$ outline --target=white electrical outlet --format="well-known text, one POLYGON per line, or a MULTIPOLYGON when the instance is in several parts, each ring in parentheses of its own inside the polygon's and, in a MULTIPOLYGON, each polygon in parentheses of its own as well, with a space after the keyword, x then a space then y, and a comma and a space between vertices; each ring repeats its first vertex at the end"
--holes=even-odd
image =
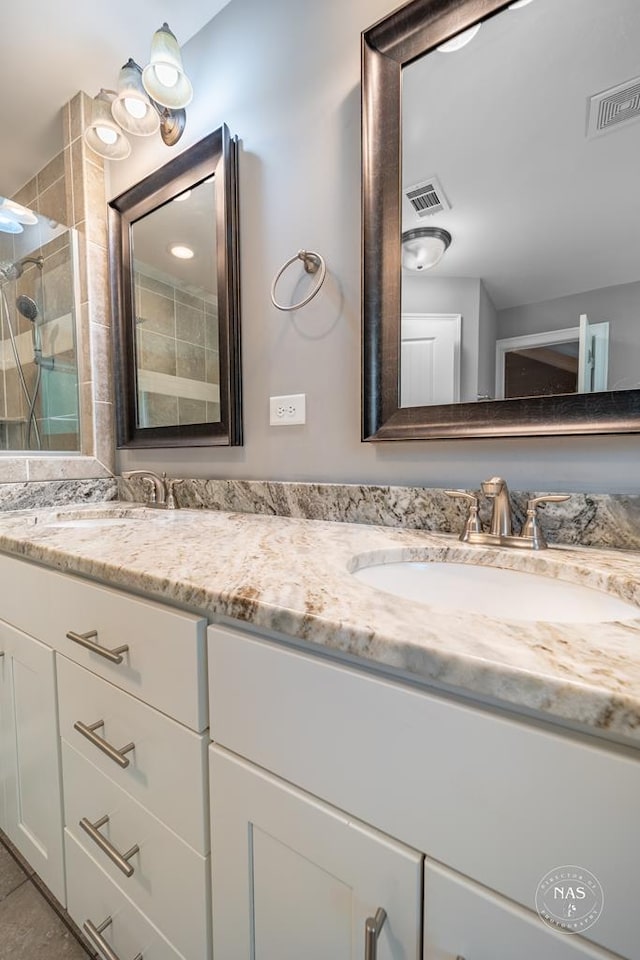
POLYGON ((270 425, 289 425, 304 424, 306 421, 306 394, 270 397, 270 425))

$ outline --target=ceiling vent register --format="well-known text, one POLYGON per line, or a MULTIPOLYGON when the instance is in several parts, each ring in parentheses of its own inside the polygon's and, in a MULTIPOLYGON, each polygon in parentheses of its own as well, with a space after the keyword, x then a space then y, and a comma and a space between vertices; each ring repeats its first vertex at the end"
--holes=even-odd
POLYGON ((413 185, 405 190, 405 195, 418 217, 423 218, 445 210, 449 210, 450 206, 439 182, 436 177, 431 177, 426 180, 413 185))
POLYGON ((596 137, 640 118, 640 76, 595 95, 589 99, 589 118, 587 134, 589 138, 596 137))

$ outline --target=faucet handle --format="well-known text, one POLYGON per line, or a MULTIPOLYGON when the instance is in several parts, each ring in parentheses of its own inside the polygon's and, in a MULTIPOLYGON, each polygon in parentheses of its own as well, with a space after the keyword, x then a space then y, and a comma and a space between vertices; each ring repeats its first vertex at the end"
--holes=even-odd
POLYGON ((166 472, 163 476, 165 481, 165 485, 167 489, 166 506, 167 509, 177 509, 178 505, 175 499, 174 491, 174 487, 184 482, 184 478, 178 479, 166 479, 166 472))
POLYGON ((481 532, 482 530, 478 513, 479 497, 475 494, 470 494, 466 491, 450 490, 444 490, 445 494, 452 498, 458 498, 466 500, 469 504, 469 508, 466 520, 462 531, 459 538, 463 542, 468 541, 470 533, 481 532))
POLYGON ((532 498, 527 501, 526 518, 521 531, 520 537, 533 540, 532 547, 535 549, 544 549, 547 545, 546 540, 540 528, 537 512, 537 506, 542 503, 549 502, 556 503, 568 501, 572 497, 569 495, 543 495, 541 496, 532 498))

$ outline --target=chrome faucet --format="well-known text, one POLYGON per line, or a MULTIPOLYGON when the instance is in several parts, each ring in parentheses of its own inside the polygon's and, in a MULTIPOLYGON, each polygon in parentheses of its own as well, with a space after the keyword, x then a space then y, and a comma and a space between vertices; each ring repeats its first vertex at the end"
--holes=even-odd
POLYGON ((167 479, 166 471, 163 472, 161 477, 152 471, 143 469, 122 472, 123 479, 131 479, 140 478, 151 483, 152 487, 151 497, 149 505, 155 507, 162 509, 177 509, 177 504, 174 494, 174 487, 179 483, 183 482, 182 479, 175 479, 171 480, 167 479))
POLYGON ((524 548, 537 550, 546 548, 547 544, 538 521, 536 509, 539 504, 545 502, 563 502, 570 499, 570 495, 551 495, 535 497, 527 501, 526 520, 519 535, 514 535, 513 530, 511 505, 507 483, 501 477, 493 477, 481 484, 482 493, 494 501, 489 531, 483 530, 478 517, 479 496, 461 491, 450 490, 444 491, 448 496, 466 499, 469 503, 469 512, 462 532, 458 538, 462 541, 475 544, 524 548))
POLYGON ((496 476, 481 483, 482 492, 487 497, 493 499, 493 507, 490 528, 490 535, 503 537, 512 536, 513 532, 511 506, 507 484, 505 480, 496 476))

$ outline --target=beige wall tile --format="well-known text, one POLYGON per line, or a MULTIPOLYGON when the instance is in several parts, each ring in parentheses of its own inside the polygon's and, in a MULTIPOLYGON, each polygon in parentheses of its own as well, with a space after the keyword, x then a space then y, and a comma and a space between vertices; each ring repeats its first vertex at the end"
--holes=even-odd
POLYGON ((173 298, 170 299, 158 293, 140 287, 136 297, 136 315, 141 321, 138 327, 143 327, 145 332, 151 332, 160 333, 166 336, 175 337, 175 310, 173 298))
POLYGON ((183 424, 205 423, 207 413, 206 409, 207 405, 205 401, 187 399, 180 397, 178 400, 178 423, 183 424))
POLYGON ((91 352, 91 373, 94 386, 94 396, 97 401, 113 403, 113 380, 112 342, 109 328, 99 324, 90 324, 91 352))
POLYGON ((204 348, 178 340, 176 343, 176 368, 178 376, 201 381, 205 381, 205 352, 204 348))
POLYGON ((148 427, 155 426, 161 426, 176 425, 178 416, 178 406, 176 397, 169 397, 162 394, 147 393, 145 399, 144 410, 146 414, 146 418, 143 425, 148 427))
POLYGON ((172 338, 166 337, 138 328, 138 335, 139 361, 141 367, 147 370, 176 376, 176 341, 172 338))
POLYGON ((35 176, 29 181, 19 190, 13 195, 13 199, 17 202, 28 207, 34 207, 37 195, 37 180, 35 176))
POLYGON ((178 338, 185 341, 203 346, 205 345, 205 334, 204 330, 205 324, 204 309, 198 309, 176 302, 176 328, 178 338))
POLYGON ((39 194, 43 193, 58 180, 64 177, 65 172, 64 159, 64 154, 62 150, 48 163, 38 173, 36 178, 37 182, 37 190, 39 194))
POLYGON ((72 217, 72 210, 67 208, 67 193, 64 178, 60 178, 55 183, 42 193, 38 195, 38 199, 37 204, 39 213, 61 224, 69 224, 72 217))

